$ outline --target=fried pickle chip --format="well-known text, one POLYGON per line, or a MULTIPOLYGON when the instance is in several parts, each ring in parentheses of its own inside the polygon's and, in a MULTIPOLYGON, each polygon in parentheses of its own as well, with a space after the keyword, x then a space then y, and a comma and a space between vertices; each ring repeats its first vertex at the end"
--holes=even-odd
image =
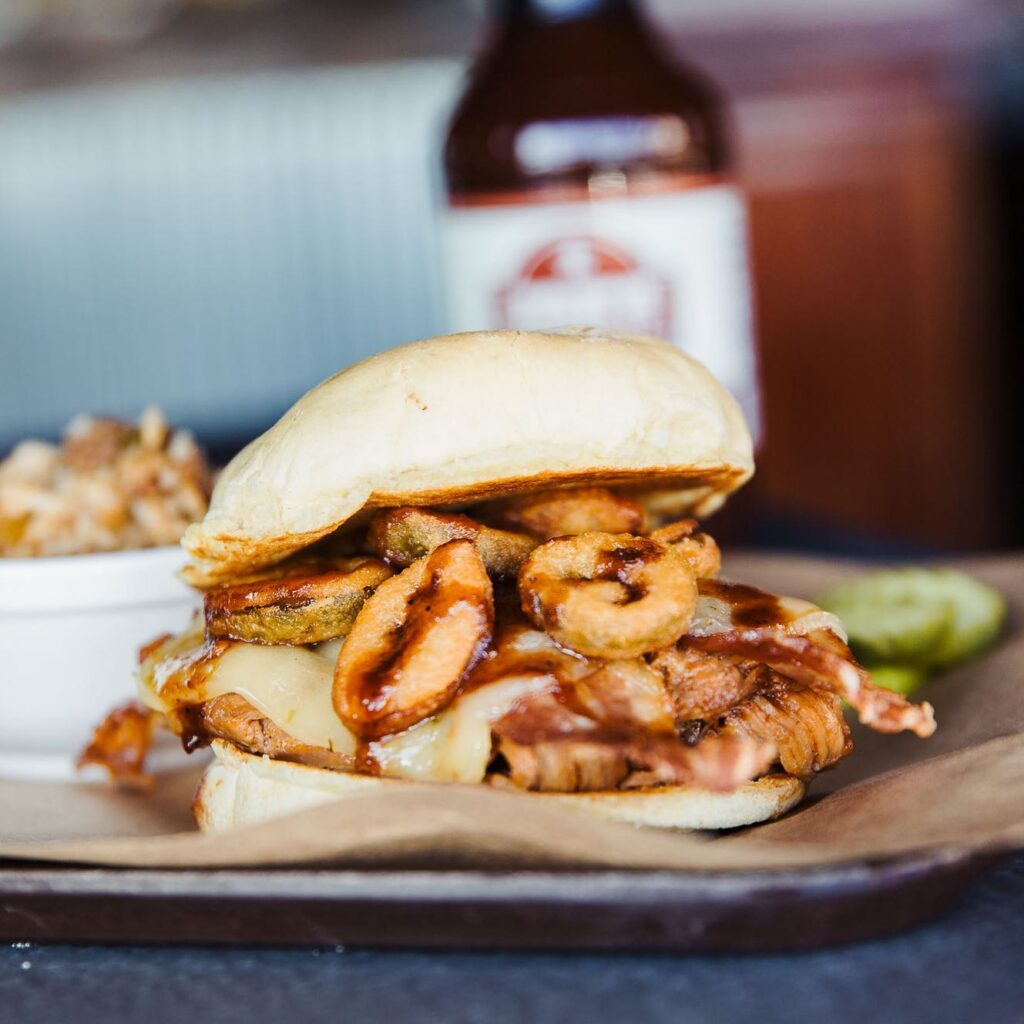
POLYGON ((365 601, 393 571, 375 558, 353 557, 287 565, 276 577, 258 579, 215 587, 204 593, 204 608, 207 631, 210 636, 266 644, 309 644, 347 635, 365 601))
POLYGON ((504 499, 478 506, 475 511, 486 521, 502 527, 524 531, 544 540, 590 532, 623 533, 642 533, 645 522, 645 512, 638 503, 604 488, 581 488, 568 490, 553 490, 504 499))
POLYGON ((519 590, 523 611, 538 628, 544 629, 560 644, 586 656, 612 659, 636 657, 673 644, 687 629, 696 607, 697 591, 694 571, 682 554, 654 540, 631 535, 593 532, 549 541, 534 550, 519 573, 519 590))
POLYGON ((390 565, 406 567, 448 541, 459 539, 471 540, 477 548, 488 572, 498 576, 514 575, 538 541, 527 535, 487 527, 464 515, 438 512, 411 506, 387 510, 376 514, 371 522, 367 536, 368 546, 390 565))
POLYGON ((721 569, 721 554, 717 544, 711 536, 699 530, 696 519, 689 518, 663 526, 647 535, 652 539, 667 545, 680 552, 690 563, 697 577, 704 578, 714 577, 721 569))
POLYGON ((460 539, 447 542, 384 583, 365 604, 339 654, 334 674, 333 701, 337 714, 348 728, 367 740, 402 731, 445 707, 458 692, 464 677, 482 655, 493 633, 493 589, 480 554, 471 541, 460 539))

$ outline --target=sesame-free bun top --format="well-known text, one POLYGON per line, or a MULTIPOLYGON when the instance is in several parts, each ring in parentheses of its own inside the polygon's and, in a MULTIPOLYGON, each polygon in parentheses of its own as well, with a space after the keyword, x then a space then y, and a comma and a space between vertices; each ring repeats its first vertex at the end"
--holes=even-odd
POLYGON ((736 402, 703 366, 669 343, 654 338, 603 333, 590 327, 544 332, 497 331, 456 334, 411 343, 363 360, 316 386, 296 402, 275 425, 236 456, 220 476, 206 518, 187 529, 183 543, 191 558, 186 574, 194 584, 210 583, 281 559, 333 532, 365 509, 401 505, 454 505, 555 486, 607 485, 657 490, 661 508, 667 496, 679 513, 708 514, 753 474, 751 437, 736 402))

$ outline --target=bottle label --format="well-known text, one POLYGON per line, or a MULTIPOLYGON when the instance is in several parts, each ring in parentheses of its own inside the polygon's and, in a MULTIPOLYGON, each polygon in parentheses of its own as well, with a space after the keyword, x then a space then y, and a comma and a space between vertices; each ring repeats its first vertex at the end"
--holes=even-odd
POLYGON ((668 192, 584 201, 539 202, 530 194, 501 196, 499 202, 450 206, 445 213, 442 233, 447 311, 451 331, 503 328, 533 329, 582 324, 623 332, 650 334, 670 339, 705 365, 737 397, 755 435, 759 424, 759 399, 747 259, 745 212, 740 192, 730 185, 716 184, 668 192))

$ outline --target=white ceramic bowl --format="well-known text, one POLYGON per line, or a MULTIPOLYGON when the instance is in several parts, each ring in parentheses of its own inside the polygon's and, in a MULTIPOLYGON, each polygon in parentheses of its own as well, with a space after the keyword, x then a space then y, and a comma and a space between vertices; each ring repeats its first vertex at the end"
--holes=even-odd
MULTIPOLYGON (((111 708, 136 696, 137 648, 159 634, 181 630, 200 603, 197 594, 175 576, 185 559, 180 547, 33 559, 0 558, 0 777, 55 780, 76 778, 75 759, 92 734, 92 729, 111 708)), ((172 746, 164 745, 153 768, 169 767, 166 760, 178 761, 172 746)))

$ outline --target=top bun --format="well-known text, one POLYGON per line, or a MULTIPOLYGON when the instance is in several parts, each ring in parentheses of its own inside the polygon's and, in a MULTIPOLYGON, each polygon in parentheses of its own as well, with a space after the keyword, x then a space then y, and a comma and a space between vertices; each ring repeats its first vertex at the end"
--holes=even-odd
POLYGON ((187 529, 183 543, 191 558, 185 575, 196 584, 210 583, 286 557, 337 529, 366 508, 402 505, 452 505, 555 486, 608 485, 656 488, 660 507, 705 516, 753 474, 751 437, 736 402, 703 366, 672 345, 654 338, 603 333, 588 327, 545 332, 491 331, 442 336, 391 349, 346 369, 309 391, 269 430, 238 454, 219 477, 206 518, 187 529))

